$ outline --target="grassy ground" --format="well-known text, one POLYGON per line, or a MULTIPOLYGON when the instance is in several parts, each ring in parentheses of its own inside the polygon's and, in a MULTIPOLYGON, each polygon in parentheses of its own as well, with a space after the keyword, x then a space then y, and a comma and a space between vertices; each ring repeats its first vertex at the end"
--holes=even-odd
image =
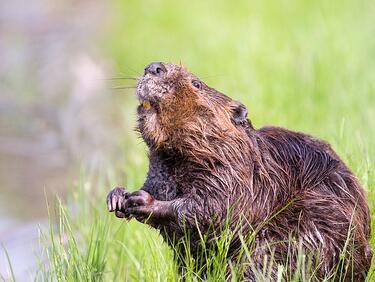
MULTIPOLYGON (((375 45, 375 5, 373 1, 211 1, 114 1, 113 6, 113 20, 103 41, 103 49, 117 64, 118 72, 126 77, 140 75, 145 65, 153 61, 181 62, 212 86, 247 105, 251 121, 256 127, 271 124, 309 133, 329 141, 360 179, 366 190, 375 222, 375 45)), ((46 249, 51 264, 49 270, 42 266, 36 277, 40 279, 124 281, 172 281, 177 279, 176 268, 172 259, 172 254, 155 231, 135 222, 122 222, 106 212, 105 196, 112 186, 121 184, 133 191, 142 185, 147 169, 146 148, 131 130, 134 125, 136 100, 129 95, 122 95, 115 111, 121 111, 128 127, 119 129, 124 131, 123 152, 124 160, 93 180, 90 175, 82 175, 82 180, 70 201, 74 208, 67 209, 65 204, 58 207, 57 228, 46 233, 43 242, 52 241, 52 248, 46 249)), ((223 268, 218 261, 214 267, 223 268)), ((375 243, 375 235, 371 240, 375 243)))

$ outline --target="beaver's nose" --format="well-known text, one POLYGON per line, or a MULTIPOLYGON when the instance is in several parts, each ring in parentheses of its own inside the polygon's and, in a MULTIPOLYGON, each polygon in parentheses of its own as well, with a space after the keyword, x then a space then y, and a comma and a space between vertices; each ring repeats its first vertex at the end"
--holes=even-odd
POLYGON ((160 62, 156 62, 149 64, 145 69, 144 74, 150 74, 159 76, 167 72, 167 71, 164 65, 160 62))

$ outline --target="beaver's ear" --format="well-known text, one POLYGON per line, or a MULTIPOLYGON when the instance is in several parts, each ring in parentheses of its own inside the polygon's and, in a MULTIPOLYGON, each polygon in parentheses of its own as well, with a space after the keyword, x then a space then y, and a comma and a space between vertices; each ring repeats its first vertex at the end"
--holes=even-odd
POLYGON ((235 102, 232 106, 232 122, 237 125, 243 124, 247 122, 247 117, 248 111, 246 107, 241 103, 239 102, 235 102))

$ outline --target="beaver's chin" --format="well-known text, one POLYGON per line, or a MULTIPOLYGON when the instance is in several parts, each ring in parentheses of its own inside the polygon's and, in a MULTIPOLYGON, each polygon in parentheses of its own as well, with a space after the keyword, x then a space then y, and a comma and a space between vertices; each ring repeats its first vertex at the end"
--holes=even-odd
POLYGON ((157 115, 152 107, 148 110, 144 109, 141 104, 138 109, 137 131, 140 133, 143 139, 148 146, 149 147, 153 147, 155 148, 160 146, 165 140, 165 134, 158 121, 157 115))

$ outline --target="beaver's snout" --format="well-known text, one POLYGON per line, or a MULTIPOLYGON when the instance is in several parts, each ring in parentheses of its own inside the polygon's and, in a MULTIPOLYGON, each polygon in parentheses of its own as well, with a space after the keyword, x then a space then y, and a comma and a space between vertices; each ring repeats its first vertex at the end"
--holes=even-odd
POLYGON ((144 73, 144 75, 149 74, 157 76, 160 76, 166 73, 167 71, 166 67, 160 62, 155 62, 150 64, 145 68, 144 73))
MULTIPOLYGON (((173 92, 174 84, 175 84, 173 78, 180 70, 180 67, 173 65, 160 62, 153 62, 145 67, 144 74, 138 81, 136 94, 142 104, 145 101, 149 102, 151 106, 158 103, 168 94, 173 92)), ((145 109, 151 108, 147 102, 145 109)))

